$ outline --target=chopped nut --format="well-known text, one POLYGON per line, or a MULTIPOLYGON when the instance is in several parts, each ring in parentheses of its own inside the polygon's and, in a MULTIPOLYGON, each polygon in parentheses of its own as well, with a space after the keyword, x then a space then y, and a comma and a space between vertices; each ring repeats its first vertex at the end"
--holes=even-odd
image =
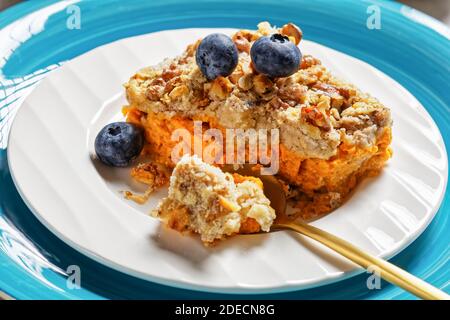
POLYGON ((275 97, 271 99, 269 103, 275 109, 286 109, 291 106, 290 105, 282 100, 278 97, 275 97))
POLYGON ((293 36, 289 36, 288 38, 290 42, 296 43, 296 40, 293 36))
POLYGON ((219 203, 221 206, 229 211, 234 212, 234 211, 238 212, 241 208, 236 204, 233 203, 224 197, 223 196, 219 196, 219 203))
POLYGON ((238 50, 242 52, 250 53, 250 47, 251 49, 250 42, 243 38, 240 39, 237 39, 234 41, 238 50))
POLYGON ((293 83, 286 86, 282 86, 279 90, 279 95, 282 99, 286 101, 288 100, 293 101, 297 103, 303 103, 306 97, 307 87, 301 85, 297 83, 293 83))
POLYGON ((187 49, 186 50, 186 55, 189 57, 195 56, 194 55, 201 41, 200 39, 193 44, 188 45, 187 49))
POLYGON ((228 78, 232 84, 237 84, 239 79, 245 74, 241 71, 236 71, 234 72, 229 76, 228 77, 228 78))
POLYGON ((168 69, 164 69, 161 76, 164 81, 168 81, 175 77, 180 75, 181 74, 181 70, 173 69, 174 68, 170 68, 168 69))
POLYGON ((140 70, 133 76, 132 75, 132 79, 146 80, 154 77, 158 75, 158 71, 156 70, 152 67, 147 67, 140 70))
POLYGON ((186 85, 182 85, 177 87, 176 87, 169 93, 169 97, 173 100, 175 100, 180 98, 183 96, 187 95, 189 92, 189 90, 187 86, 186 85))
POLYGON ((161 166, 151 162, 147 163, 142 163, 135 167, 131 171, 131 176, 137 181, 145 184, 150 186, 154 189, 159 187, 163 185, 168 182, 169 174, 167 170, 161 166))
POLYGON ((332 108, 330 111, 331 115, 337 120, 341 119, 340 118, 340 116, 339 112, 336 108, 332 108))
POLYGON ((295 79, 295 81, 301 84, 310 86, 317 82, 319 75, 319 73, 314 71, 310 72, 311 69, 308 69, 304 70, 300 70, 295 74, 293 76, 295 79))
POLYGON ((261 230, 261 226, 259 224, 255 219, 247 217, 244 221, 241 222, 241 226, 239 232, 240 233, 255 233, 260 231, 261 230))
POLYGON ((255 40, 255 35, 253 31, 247 30, 239 30, 233 37, 233 41, 235 37, 238 38, 244 38, 250 42, 254 40, 255 40))
POLYGON ((228 78, 222 77, 217 77, 212 83, 209 93, 212 98, 217 98, 221 100, 225 99, 232 90, 232 84, 228 78))
POLYGON ((175 87, 181 84, 181 78, 180 76, 176 76, 168 81, 165 85, 164 90, 165 93, 172 91, 175 87))
POLYGON ((297 45, 299 44, 302 38, 302 32, 300 28, 299 27, 292 23, 287 23, 289 24, 286 24, 281 28, 280 33, 283 35, 288 36, 291 41, 294 40, 293 42, 297 45))
POLYGON ((149 86, 146 93, 147 98, 152 101, 158 101, 164 93, 164 86, 160 85, 151 85, 153 86, 149 86))
POLYGON ((328 96, 331 98, 331 106, 335 108, 340 108, 344 102, 344 97, 340 94, 339 89, 332 85, 319 82, 321 83, 318 83, 314 84, 312 88, 317 90, 317 92, 319 92, 328 96))
POLYGON ((379 126, 385 126, 389 120, 390 118, 390 114, 388 110, 389 109, 379 109, 381 110, 376 110, 373 114, 373 121, 379 126))
POLYGON ((234 84, 236 84, 241 77, 245 74, 244 72, 241 64, 238 64, 238 65, 231 75, 228 76, 228 79, 234 84))
POLYGON ((261 95, 265 94, 269 92, 273 89, 273 83, 267 76, 260 74, 256 75, 253 79, 253 83, 254 89, 257 93, 261 95))
POLYGON ((305 121, 323 130, 327 131, 331 130, 331 122, 327 113, 329 106, 329 97, 321 96, 327 99, 322 99, 316 107, 305 107, 301 109, 301 118, 305 121), (328 99, 328 102, 325 101, 328 99))
POLYGON ((342 118, 341 118, 337 124, 339 128, 345 128, 347 131, 347 133, 359 130, 364 126, 364 120, 358 117, 352 116, 346 116, 342 118))
POLYGON ((258 72, 255 67, 252 61, 251 60, 248 66, 248 70, 253 73, 255 74, 259 73, 258 72))
POLYGON ((306 69, 311 67, 312 66, 319 64, 321 64, 320 60, 310 55, 304 55, 302 58, 301 64, 300 67, 302 69, 306 69))
POLYGON ((162 169, 162 166, 158 166, 155 164, 139 164, 138 168, 133 168, 131 174, 136 180, 143 183, 148 185, 147 190, 142 194, 137 194, 130 191, 122 191, 125 198, 141 205, 146 203, 154 191, 161 186, 167 183, 169 179, 169 174, 167 169, 162 169))
POLYGON ((189 59, 189 56, 187 54, 183 54, 178 61, 180 65, 184 65, 188 63, 189 59))
POLYGON ((344 98, 341 96, 337 97, 331 97, 331 106, 334 108, 341 108, 344 103, 344 98))
POLYGON ((317 105, 317 109, 321 112, 325 114, 326 114, 327 111, 330 110, 330 101, 331 101, 330 97, 326 96, 327 95, 322 95, 321 97, 320 95, 319 101, 317 105))
POLYGON ((356 89, 352 88, 338 88, 339 92, 345 99, 349 99, 351 97, 355 96, 357 93, 356 89))
POLYGON ((332 95, 339 94, 339 92, 338 90, 335 86, 328 84, 320 82, 318 82, 311 87, 314 89, 316 89, 324 92, 328 94, 328 95, 332 95))
POLYGON ((135 108, 128 106, 125 107, 124 106, 122 111, 127 118, 127 122, 128 122, 140 125, 141 123, 141 119, 144 115, 144 113, 135 108))
POLYGON ((198 90, 198 89, 194 91, 192 103, 193 104, 199 107, 203 107, 207 106, 210 102, 210 101, 206 94, 204 90, 198 90))

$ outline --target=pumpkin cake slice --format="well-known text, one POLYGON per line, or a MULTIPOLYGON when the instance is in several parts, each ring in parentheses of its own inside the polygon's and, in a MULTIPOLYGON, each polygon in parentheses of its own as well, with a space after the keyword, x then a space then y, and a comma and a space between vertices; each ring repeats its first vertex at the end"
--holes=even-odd
POLYGON ((377 174, 391 156, 391 111, 375 98, 361 91, 354 85, 335 77, 317 58, 304 53, 294 73, 284 77, 272 77, 257 71, 252 60, 251 49, 260 38, 276 35, 277 41, 290 41, 301 46, 302 33, 298 27, 290 23, 280 28, 275 28, 264 22, 259 24, 257 31, 241 30, 230 37, 237 50, 236 66, 230 74, 210 79, 203 74, 196 61, 196 54, 201 40, 189 46, 180 56, 165 60, 158 65, 144 68, 133 75, 125 86, 128 104, 124 109, 128 122, 138 124, 145 129, 146 139, 144 151, 172 169, 177 164, 172 161, 172 151, 178 142, 171 139, 172 133, 177 129, 183 128, 194 132, 194 121, 202 121, 204 129, 215 128, 224 132, 228 129, 256 129, 279 130, 279 169, 276 176, 286 184, 286 189, 302 216, 307 219, 329 212, 342 204, 345 198, 361 179, 377 174))
POLYGON ((270 201, 265 197, 261 180, 257 178, 225 173, 218 168, 205 163, 197 156, 184 155, 177 164, 171 176, 168 196, 162 200, 158 207, 151 214, 163 220, 167 226, 180 232, 191 232, 198 233, 205 244, 209 244, 237 233, 252 233, 261 231, 269 231, 275 217, 275 211, 270 206, 270 201))

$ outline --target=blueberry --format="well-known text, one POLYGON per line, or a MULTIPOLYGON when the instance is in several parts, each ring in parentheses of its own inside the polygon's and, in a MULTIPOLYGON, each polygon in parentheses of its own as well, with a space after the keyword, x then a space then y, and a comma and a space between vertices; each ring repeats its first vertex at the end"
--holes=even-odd
POLYGON ((289 38, 280 34, 275 34, 259 38, 252 46, 250 54, 254 66, 257 71, 270 77, 286 77, 295 73, 299 68, 301 60, 301 53, 298 47, 288 39, 289 38))
POLYGON ((209 35, 202 40, 197 49, 196 54, 196 62, 202 72, 208 80, 212 80, 220 76, 227 76, 231 74, 238 64, 238 51, 232 39, 225 35, 219 33, 215 33, 209 35))
POLYGON ((95 152, 100 160, 107 165, 118 167, 122 167, 126 166, 139 155, 143 148, 144 142, 144 135, 143 130, 136 125, 124 122, 116 122, 107 125, 99 132, 95 140, 95 152))

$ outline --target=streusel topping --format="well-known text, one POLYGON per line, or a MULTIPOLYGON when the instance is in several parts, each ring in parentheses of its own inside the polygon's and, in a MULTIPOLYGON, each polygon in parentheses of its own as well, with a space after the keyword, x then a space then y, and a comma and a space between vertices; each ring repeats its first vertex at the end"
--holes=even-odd
POLYGON ((179 231, 192 231, 200 234, 202 241, 208 243, 238 233, 256 232, 260 230, 269 231, 275 217, 275 211, 270 206, 270 202, 263 194, 262 183, 259 179, 250 177, 234 178, 231 174, 223 172, 218 168, 205 163, 197 156, 184 155, 177 164, 170 178, 170 183, 168 197, 164 198, 152 214, 164 220, 169 227, 179 231))
POLYGON ((239 64, 231 75, 208 81, 201 72, 195 61, 195 53, 199 41, 189 46, 181 56, 166 60, 157 66, 144 68, 135 74, 125 86, 128 100, 131 106, 148 113, 163 113, 169 116, 179 115, 194 119, 215 119, 218 125, 225 128, 279 128, 281 143, 289 149, 306 158, 328 159, 336 154, 339 145, 343 142, 364 147, 372 147, 376 142, 377 135, 386 127, 390 127, 391 123, 390 111, 374 98, 362 92, 352 85, 336 78, 323 66, 319 60, 307 54, 303 55, 300 69, 290 77, 272 79, 255 71, 252 65, 249 53, 252 43, 260 37, 278 32, 289 37, 296 45, 301 41, 302 35, 301 30, 293 24, 288 24, 278 29, 271 27, 267 22, 259 23, 257 31, 241 30, 231 36, 239 51, 239 64))

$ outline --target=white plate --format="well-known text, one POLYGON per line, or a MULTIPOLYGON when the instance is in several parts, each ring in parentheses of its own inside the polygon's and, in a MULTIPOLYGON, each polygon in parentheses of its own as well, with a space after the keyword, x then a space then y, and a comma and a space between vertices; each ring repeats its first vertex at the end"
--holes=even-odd
MULTIPOLYGON (((315 242, 288 232, 280 232, 272 234, 234 237, 213 248, 205 248, 196 237, 184 237, 175 232, 162 229, 159 221, 146 215, 164 193, 164 190, 153 196, 147 205, 140 206, 123 199, 119 191, 139 188, 128 177, 128 169, 118 170, 104 167, 92 160, 93 140, 100 127, 113 120, 121 119, 120 108, 125 102, 121 85, 139 68, 157 63, 182 52, 186 45, 211 32, 232 33, 231 29, 187 29, 160 32, 122 40, 95 49, 69 62, 49 75, 26 100, 16 116, 9 138, 8 159, 12 175, 20 193, 30 208, 43 224, 68 244, 92 258, 111 267, 138 277, 173 286, 219 292, 271 292, 303 288, 334 281, 361 271, 356 266, 315 242)), ((438 209, 445 190, 448 166, 446 152, 440 132, 421 104, 400 85, 379 71, 359 60, 312 42, 304 41, 300 44, 302 52, 315 55, 337 75, 356 84, 362 89, 371 93, 392 109, 394 122, 393 141, 394 156, 380 176, 363 182, 349 201, 333 213, 312 223, 378 256, 390 257, 407 246, 424 230, 438 209)))

